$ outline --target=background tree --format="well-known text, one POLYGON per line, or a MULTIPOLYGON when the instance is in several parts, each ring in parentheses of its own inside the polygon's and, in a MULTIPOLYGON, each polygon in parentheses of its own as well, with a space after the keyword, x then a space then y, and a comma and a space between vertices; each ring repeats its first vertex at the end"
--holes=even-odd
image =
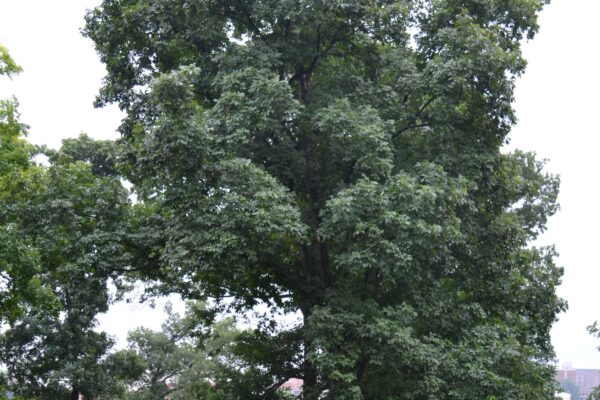
POLYGON ((79 161, 86 162, 90 164, 94 175, 106 177, 107 176, 120 176, 115 164, 117 155, 116 142, 109 140, 94 140, 87 135, 82 133, 78 138, 68 138, 63 140, 62 147, 57 152, 46 149, 46 152, 52 162, 74 162, 79 161))
POLYGON ((103 361, 113 342, 107 335, 96 331, 96 314, 107 311, 110 298, 108 288, 109 278, 117 279, 129 264, 129 259, 123 238, 126 233, 124 226, 128 209, 128 194, 117 178, 94 174, 91 163, 71 160, 65 157, 59 157, 47 167, 38 166, 23 174, 11 176, 10 194, 3 199, 2 220, 16 236, 31 244, 38 254, 34 270, 42 285, 53 293, 60 305, 60 311, 52 313, 35 308, 29 309, 10 323, 10 328, 0 336, 1 359, 14 383, 14 390, 17 394, 38 399, 78 399, 81 393, 89 400, 111 390, 109 368, 103 361))
MULTIPOLYGON (((36 308, 43 309, 47 312, 52 312, 54 304, 51 292, 43 288, 37 276, 40 271, 39 266, 39 254, 29 241, 19 236, 12 225, 6 219, 5 205, 12 195, 14 178, 29 173, 36 168, 30 160, 34 152, 34 148, 25 141, 26 126, 19 121, 18 103, 15 98, 2 98, 0 102, 0 282, 0 321, 3 325, 16 320, 27 310, 36 308)), ((13 76, 22 70, 10 56, 6 48, 0 45, 0 78, 13 76)), ((0 395, 5 395, 7 383, 6 377, 3 372, 0 382, 0 395)))
POLYGON ((514 81, 525 69, 519 43, 537 32, 537 15, 545 2, 540 0, 499 1, 427 0, 276 1, 272 0, 181 1, 108 0, 87 15, 85 34, 94 41, 108 72, 97 103, 117 102, 128 114, 122 125, 121 160, 141 202, 136 220, 137 266, 160 292, 178 292, 188 298, 209 298, 240 312, 262 303, 302 315, 302 324, 286 329, 267 313, 253 334, 253 365, 270 378, 262 390, 265 394, 292 376, 304 379, 303 398, 367 399, 420 398, 477 399, 506 398, 548 399, 555 393, 549 328, 565 305, 554 293, 562 272, 553 264, 554 249, 529 247, 556 209, 558 178, 545 174, 531 153, 500 153, 514 120, 512 106, 514 81))
POLYGON ((128 349, 116 353, 111 357, 116 358, 135 360, 134 367, 138 372, 125 381, 130 390, 126 398, 132 400, 161 400, 167 397, 173 400, 204 399, 282 399, 283 394, 275 387, 265 396, 262 390, 264 384, 268 384, 270 378, 256 368, 251 361, 251 353, 256 350, 248 346, 251 333, 239 330, 233 318, 228 318, 206 325, 206 307, 204 303, 193 302, 188 304, 184 318, 173 312, 169 305, 166 309, 168 317, 159 333, 146 328, 138 328, 130 332, 128 338, 128 349))
POLYGON ((0 76, 6 76, 10 77, 15 74, 22 72, 22 68, 13 60, 8 51, 5 47, 0 44, 0 76))
MULTIPOLYGON (((51 292, 42 287, 37 275, 40 273, 39 262, 40 255, 38 251, 27 238, 21 237, 10 222, 8 217, 9 213, 7 206, 14 198, 15 191, 22 176, 35 173, 37 167, 31 160, 35 152, 35 147, 26 142, 27 126, 21 122, 18 110, 18 101, 14 98, 0 99, 0 282, 0 319, 2 323, 12 322, 21 315, 27 309, 35 308, 44 309, 48 312, 55 306, 51 292)), ((11 77, 22 70, 10 56, 6 48, 0 45, 0 77, 5 76, 11 77)))
POLYGON ((146 328, 140 328, 130 331, 128 338, 128 349, 123 353, 132 352, 138 357, 140 368, 140 374, 130 385, 134 390, 130 395, 131 399, 142 400, 158 400, 174 396, 179 399, 178 393, 191 391, 193 386, 210 386, 208 379, 213 377, 210 370, 207 366, 208 361, 206 356, 196 347, 193 339, 179 316, 173 313, 171 308, 167 307, 168 320, 164 323, 162 331, 156 332, 146 328))

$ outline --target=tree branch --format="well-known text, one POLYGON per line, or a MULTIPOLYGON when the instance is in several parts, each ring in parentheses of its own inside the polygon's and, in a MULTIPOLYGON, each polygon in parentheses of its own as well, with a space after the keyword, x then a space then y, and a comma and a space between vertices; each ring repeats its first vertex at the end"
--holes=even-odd
MULTIPOLYGON (((432 125, 429 123, 416 123, 416 122, 424 111, 433 103, 433 101, 437 99, 437 96, 433 96, 425 102, 421 106, 413 116, 409 118, 410 123, 397 131, 391 138, 395 140, 398 137, 404 132, 408 130, 422 127, 426 127, 432 125)), ((405 96, 403 104, 407 101, 407 96, 405 96)))
POLYGON ((268 44, 267 38, 263 36, 261 32, 259 27, 257 26, 253 20, 251 13, 249 11, 245 6, 242 1, 238 0, 237 1, 237 3, 240 7, 241 8, 244 15, 247 19, 247 23, 248 27, 252 29, 257 36, 266 43, 268 44))
POLYGON ((431 126, 432 125, 428 123, 424 123, 422 124, 415 124, 406 126, 396 132, 392 137, 394 140, 404 132, 411 129, 415 129, 418 128, 431 126))

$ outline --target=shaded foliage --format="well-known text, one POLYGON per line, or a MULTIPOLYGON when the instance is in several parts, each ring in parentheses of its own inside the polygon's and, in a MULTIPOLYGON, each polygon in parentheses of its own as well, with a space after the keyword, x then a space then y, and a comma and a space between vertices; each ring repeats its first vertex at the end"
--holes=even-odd
POLYGON ((203 314, 207 311, 204 303, 193 302, 187 304, 187 310, 183 317, 173 312, 169 305, 167 309, 168 317, 159 332, 144 328, 137 328, 128 334, 128 349, 115 353, 112 358, 132 360, 127 364, 130 377, 124 380, 129 388, 126 398, 130 400, 161 400, 167 397, 174 400, 199 399, 256 399, 275 400, 282 399, 283 394, 276 385, 267 393, 263 393, 262 387, 269 384, 269 378, 253 364, 252 355, 258 349, 247 346, 252 340, 254 333, 237 329, 234 318, 228 318, 207 325, 203 314))
POLYGON ((8 225, 11 233, 30 245, 37 257, 25 266, 43 288, 53 294, 57 308, 52 312, 38 308, 28 308, 11 320, 9 328, 0 337, 1 358, 11 379, 14 393, 38 399, 74 398, 81 394, 91 399, 111 390, 111 375, 103 360, 113 341, 103 333, 96 332, 96 314, 107 311, 110 300, 107 283, 111 277, 117 280, 129 263, 128 253, 124 245, 126 215, 128 208, 127 194, 118 179, 94 175, 91 163, 61 160, 46 166, 33 166, 21 173, 12 174, 9 187, 3 199, 1 220, 8 225))

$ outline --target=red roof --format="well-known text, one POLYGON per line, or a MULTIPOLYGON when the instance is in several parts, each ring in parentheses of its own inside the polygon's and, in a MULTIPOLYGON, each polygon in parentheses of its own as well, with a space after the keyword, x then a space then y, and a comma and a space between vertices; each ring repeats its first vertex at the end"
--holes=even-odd
POLYGON ((285 389, 294 390, 298 390, 302 388, 303 384, 303 380, 301 379, 295 378, 291 378, 282 385, 281 388, 285 389))

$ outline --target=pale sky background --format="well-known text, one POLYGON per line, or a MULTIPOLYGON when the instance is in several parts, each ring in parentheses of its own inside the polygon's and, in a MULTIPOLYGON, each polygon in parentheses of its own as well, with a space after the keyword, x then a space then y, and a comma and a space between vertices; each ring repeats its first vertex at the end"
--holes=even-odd
MULTIPOLYGON (((600 0, 554 0, 540 16, 541 30, 535 39, 523 47, 529 63, 528 71, 517 83, 515 107, 520 121, 511 135, 511 147, 536 151, 540 157, 549 159, 547 170, 561 175, 562 181, 560 200, 562 210, 550 221, 548 232, 539 240, 541 244, 555 243, 561 255, 557 262, 566 269, 559 294, 569 302, 569 311, 562 315, 551 333, 559 363, 570 362, 577 368, 600 368, 600 354, 596 349, 600 341, 587 334, 585 327, 600 317, 600 272, 598 257, 600 238, 596 232, 600 226, 599 160, 595 157, 600 149, 599 123, 600 63, 597 43, 600 39, 600 0)), ((101 0, 0 0, 0 42, 9 49, 14 59, 24 68, 24 72, 12 80, 0 79, 0 99, 14 95, 18 98, 23 122, 31 126, 29 139, 35 143, 58 147, 62 139, 84 132, 97 139, 115 138, 121 115, 116 107, 94 109, 92 103, 105 72, 90 42, 79 34, 85 10, 96 6, 101 0)), ((116 336, 122 346, 127 330, 142 324, 157 329, 164 316, 160 307, 152 310, 145 306, 120 304, 101 317, 101 328, 116 336)))

